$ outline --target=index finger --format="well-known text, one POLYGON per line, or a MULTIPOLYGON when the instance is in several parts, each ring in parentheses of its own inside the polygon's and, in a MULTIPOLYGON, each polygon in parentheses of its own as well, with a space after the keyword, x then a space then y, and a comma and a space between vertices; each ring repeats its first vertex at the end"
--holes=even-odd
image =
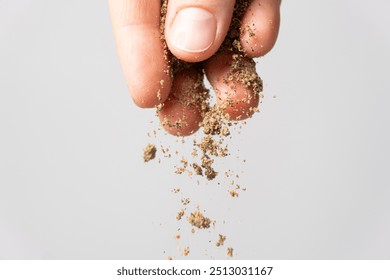
POLYGON ((117 51, 129 90, 135 103, 139 106, 145 108, 154 107, 167 99, 171 88, 171 79, 167 60, 164 56, 164 47, 161 39, 160 26, 160 18, 161 0, 109 0, 110 12, 112 19, 114 35, 116 40, 117 51))

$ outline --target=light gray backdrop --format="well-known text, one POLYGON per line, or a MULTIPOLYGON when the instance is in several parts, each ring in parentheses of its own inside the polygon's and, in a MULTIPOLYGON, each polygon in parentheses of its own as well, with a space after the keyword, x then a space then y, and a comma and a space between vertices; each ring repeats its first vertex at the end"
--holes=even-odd
POLYGON ((146 142, 161 143, 180 149, 173 139, 160 133, 158 139, 149 139, 146 134, 155 128, 153 111, 138 109, 129 98, 115 53, 106 1, 0 0, 0 259, 36 258, 56 259, 164 259, 169 255, 181 259, 179 249, 188 245, 192 249, 188 258, 226 258, 225 248, 214 247, 217 233, 227 234, 226 246, 233 246, 238 259, 390 259, 390 182, 389 177, 390 73, 390 33, 389 0, 368 1, 283 1, 281 30, 278 43, 272 53, 259 60, 258 69, 265 82, 265 98, 260 111, 231 142, 232 157, 221 164, 239 172, 244 171, 239 182, 248 189, 235 200, 226 195, 226 187, 190 179, 173 174, 173 161, 143 163, 141 153, 146 142), (180 207, 180 195, 170 192, 173 187, 181 187, 185 196, 192 197, 192 207, 198 204, 217 224, 214 230, 191 234, 187 225, 175 222, 175 213, 180 207), (173 239, 180 226, 182 239, 178 242, 173 239))

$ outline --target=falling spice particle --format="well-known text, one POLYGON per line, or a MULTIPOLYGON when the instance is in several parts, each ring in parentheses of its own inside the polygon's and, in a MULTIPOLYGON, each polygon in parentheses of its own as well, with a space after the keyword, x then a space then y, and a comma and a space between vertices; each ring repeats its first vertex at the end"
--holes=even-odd
POLYGON ((190 203, 190 199, 188 198, 182 198, 181 201, 184 206, 188 205, 190 203))
POLYGON ((233 197, 234 198, 239 196, 239 193, 237 191, 233 190, 230 190, 228 191, 232 198, 233 197))
POLYGON ((155 158, 156 154, 156 147, 152 144, 149 143, 145 148, 143 158, 144 156, 144 162, 147 162, 155 158))
POLYGON ((190 248, 188 247, 186 247, 183 251, 182 255, 184 256, 188 256, 190 252, 190 248))
POLYGON ((227 250, 227 256, 229 257, 233 257, 233 248, 232 247, 228 247, 227 250))
POLYGON ((202 176, 203 174, 203 172, 201 166, 197 165, 199 164, 193 163, 192 166, 195 172, 195 174, 202 176))
POLYGON ((226 239, 226 236, 225 236, 221 234, 219 234, 219 238, 217 242, 216 241, 216 246, 218 247, 223 246, 226 239))
POLYGON ((186 210, 182 209, 177 213, 176 218, 176 220, 179 220, 177 221, 181 220, 185 213, 185 211, 186 210))
POLYGON ((191 225, 200 229, 205 229, 210 227, 211 221, 210 219, 206 217, 198 210, 197 210, 190 214, 190 215, 187 219, 188 221, 191 225))

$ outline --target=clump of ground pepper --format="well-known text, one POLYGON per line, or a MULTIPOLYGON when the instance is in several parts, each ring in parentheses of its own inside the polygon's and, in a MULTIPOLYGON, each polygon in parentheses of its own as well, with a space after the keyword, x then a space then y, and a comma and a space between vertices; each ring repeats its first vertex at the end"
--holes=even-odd
POLYGON ((200 229, 205 229, 209 228, 212 221, 208 218, 203 215, 198 209, 190 214, 187 219, 190 224, 200 229))
POLYGON ((145 148, 143 158, 144 158, 144 162, 147 162, 155 158, 157 149, 156 148, 153 144, 148 144, 145 148))

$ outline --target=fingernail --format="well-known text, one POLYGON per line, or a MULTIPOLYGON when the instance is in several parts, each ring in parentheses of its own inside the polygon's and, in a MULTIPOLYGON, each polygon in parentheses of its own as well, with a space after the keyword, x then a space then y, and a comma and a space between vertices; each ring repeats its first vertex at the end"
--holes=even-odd
POLYGON ((186 8, 180 11, 179 12, 174 20, 171 30, 172 42, 176 48, 180 49, 187 52, 200 52, 206 50, 211 46, 215 39, 217 28, 217 22, 213 14, 203 9, 191 7, 192 8, 186 8))

